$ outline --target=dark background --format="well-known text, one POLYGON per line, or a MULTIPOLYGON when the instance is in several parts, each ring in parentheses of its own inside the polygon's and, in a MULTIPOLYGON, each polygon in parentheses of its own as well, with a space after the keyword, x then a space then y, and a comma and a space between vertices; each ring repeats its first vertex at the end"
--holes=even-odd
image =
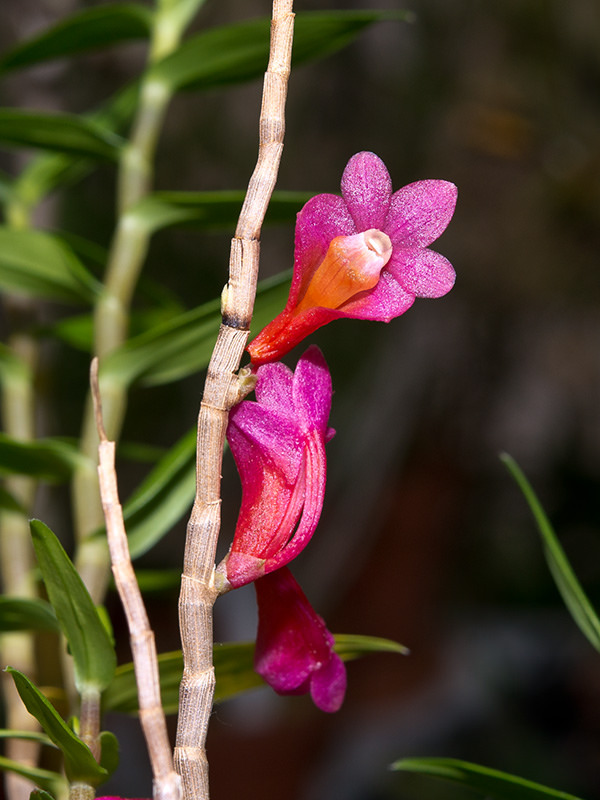
MULTIPOLYGON (((450 755, 501 769, 589 798, 600 798, 600 659, 565 612, 546 567, 538 534, 522 497, 498 458, 500 450, 513 454, 533 482, 589 595, 600 600, 600 317, 600 5, 588 0, 412 0, 413 23, 378 23, 342 53, 292 73, 285 145, 278 188, 337 192, 344 163, 358 150, 372 149, 385 160, 396 188, 420 178, 444 178, 459 185, 458 211, 436 246, 456 266, 457 286, 445 299, 420 302, 391 324, 339 321, 313 336, 329 360, 336 392, 331 421, 338 433, 329 446, 329 481, 322 524, 293 571, 332 631, 388 636, 411 647, 409 658, 381 654, 350 664, 347 700, 339 714, 325 717, 305 698, 279 698, 266 689, 215 708, 208 740, 213 798, 385 800, 468 796, 461 789, 388 771, 388 764, 407 755, 450 755)), ((255 164, 260 85, 258 81, 238 88, 176 97, 158 151, 156 185, 159 189, 243 189, 255 164)), ((128 46, 23 72, 0 85, 1 104, 80 112, 92 108, 142 68, 143 46, 128 46)), ((169 231, 154 239, 146 271, 190 307, 217 295, 226 280, 229 236, 169 231)), ((202 376, 173 387, 133 392, 124 438, 169 444, 195 423, 202 376)), ((107 166, 69 192, 50 199, 39 212, 39 225, 72 230, 106 245, 113 225, 114 171, 107 166)), ((88 360, 71 350, 49 350, 49 363, 60 365, 59 400, 46 422, 49 433, 76 434, 88 360)), ((2 0, 0 42, 4 48, 86 3, 44 0, 2 0)), ((123 763, 111 791, 138 796, 152 792, 135 720, 110 719, 122 731, 123 763)), ((216 635, 222 641, 252 638, 255 624, 254 591, 247 587, 217 603, 216 635)), ((194 29, 270 13, 268 1, 212 0, 194 23, 194 29)), ((292 264, 293 228, 264 230, 262 275, 273 274, 292 264)), ((161 650, 177 648, 175 592, 149 601, 161 650)), ((234 467, 228 460, 224 472, 224 548, 235 526, 238 490, 234 467)), ((180 565, 184 523, 144 561, 147 566, 180 565)), ((297 2, 296 11, 330 8, 401 8, 394 1, 297 2)), ((3 154, 2 166, 13 173, 25 159, 3 154)), ((136 471, 122 476, 124 495, 140 477, 136 471)), ((122 660, 130 660, 124 636, 122 660)))

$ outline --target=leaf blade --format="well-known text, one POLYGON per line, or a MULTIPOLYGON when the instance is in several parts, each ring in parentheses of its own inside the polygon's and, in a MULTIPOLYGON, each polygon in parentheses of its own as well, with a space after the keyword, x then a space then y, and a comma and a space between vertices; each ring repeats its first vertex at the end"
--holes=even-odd
POLYGON ((449 758, 405 758, 394 763, 390 768, 399 771, 412 772, 459 783, 466 787, 501 800, 580 800, 571 794, 553 789, 538 783, 527 780, 511 774, 467 762, 449 758))
POLYGON ((0 598, 0 633, 29 630, 39 630, 55 632, 59 631, 58 622, 50 604, 40 598, 24 598, 4 596, 0 598))

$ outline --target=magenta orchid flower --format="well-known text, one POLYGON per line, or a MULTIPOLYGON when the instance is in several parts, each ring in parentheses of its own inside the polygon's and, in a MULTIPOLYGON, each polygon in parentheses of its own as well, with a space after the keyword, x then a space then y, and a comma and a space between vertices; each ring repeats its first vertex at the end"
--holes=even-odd
POLYGON ((227 576, 221 591, 246 584, 285 565, 304 548, 314 533, 322 510, 326 476, 325 444, 335 433, 327 424, 331 406, 332 386, 328 367, 320 350, 313 345, 300 357, 295 373, 281 363, 267 364, 257 369, 256 402, 244 401, 235 407, 230 414, 227 436, 242 482, 242 501, 231 550, 218 569, 218 577, 227 576))
POLYGON ((416 297, 435 298, 445 295, 454 285, 455 273, 448 259, 428 248, 447 228, 454 211, 458 189, 453 184, 442 180, 424 180, 413 183, 392 194, 391 178, 382 160, 372 152, 362 152, 352 156, 345 169, 341 183, 342 196, 325 193, 314 197, 299 211, 296 226, 294 272, 287 306, 247 347, 255 366, 278 359, 316 329, 337 318, 345 317, 389 322, 409 309, 416 297))
POLYGON ((283 695, 296 695, 310 693, 316 706, 326 712, 336 712, 340 707, 344 698, 346 687, 346 672, 344 664, 333 649, 334 638, 327 628, 323 620, 315 611, 288 569, 282 568, 256 581, 255 586, 257 594, 259 617, 255 656, 255 669, 276 692, 283 695))

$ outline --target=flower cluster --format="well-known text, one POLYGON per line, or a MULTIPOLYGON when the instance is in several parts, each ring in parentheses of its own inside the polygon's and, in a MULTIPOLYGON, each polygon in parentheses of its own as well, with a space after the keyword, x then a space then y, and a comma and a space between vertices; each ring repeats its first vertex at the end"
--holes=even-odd
POLYGON ((452 288, 455 276, 451 263, 428 246, 440 236, 451 219, 456 201, 456 186, 441 180, 418 181, 392 194, 391 180, 383 162, 374 153, 362 152, 350 159, 341 181, 342 196, 323 194, 312 198, 299 213, 296 228, 294 274, 286 308, 247 346, 256 375, 256 401, 242 401, 230 414, 227 436, 242 482, 242 502, 231 549, 216 571, 221 592, 253 582, 257 593, 259 620, 255 657, 255 670, 280 694, 310 693, 317 707, 331 713, 342 705, 346 687, 346 669, 334 649, 334 638, 312 607, 286 566, 306 546, 315 531, 322 510, 326 477, 325 445, 335 433, 328 425, 332 393, 331 377, 321 350, 312 345, 300 359, 294 373, 277 360, 308 335, 327 322, 343 317, 387 321, 406 312, 417 297, 441 297, 452 288))

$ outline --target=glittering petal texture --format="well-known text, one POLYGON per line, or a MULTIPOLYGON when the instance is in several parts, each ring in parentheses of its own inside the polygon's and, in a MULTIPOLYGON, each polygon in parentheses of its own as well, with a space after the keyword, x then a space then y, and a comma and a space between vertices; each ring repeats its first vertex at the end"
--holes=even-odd
POLYGON ((314 533, 321 513, 326 483, 325 444, 335 432, 327 424, 331 406, 332 386, 328 367, 319 349, 313 346, 301 357, 294 373, 281 363, 267 364, 257 370, 256 401, 243 401, 231 411, 227 436, 242 483, 242 502, 230 553, 219 567, 232 587, 244 585, 288 563, 304 548, 314 533))
MULTIPOLYGON (((416 298, 438 298, 449 292, 454 283, 455 273, 448 260, 428 248, 445 230, 453 215, 457 197, 456 186, 444 180, 426 180, 413 183, 393 193, 388 171, 379 157, 369 152, 361 152, 351 158, 344 171, 341 184, 342 196, 323 194, 312 198, 299 213, 296 226, 294 274, 286 308, 247 346, 254 366, 277 360, 319 327, 339 318, 368 319, 387 322, 408 310, 416 298), (301 306, 308 286, 326 257, 334 239, 352 236, 373 229, 385 233, 391 242, 392 256, 381 271, 378 284, 365 291, 359 291, 339 304, 331 300, 331 307, 311 304, 313 295, 307 295, 311 300, 309 309, 301 306)), ((359 273, 362 265, 358 262, 355 267, 359 273)))
POLYGON ((334 639, 321 617, 317 615, 299 586, 287 568, 282 568, 256 581, 255 586, 257 594, 259 618, 255 657, 255 669, 276 692, 286 695, 310 693, 316 706, 326 712, 336 712, 340 707, 344 698, 346 687, 346 670, 340 658, 333 650, 334 639))

